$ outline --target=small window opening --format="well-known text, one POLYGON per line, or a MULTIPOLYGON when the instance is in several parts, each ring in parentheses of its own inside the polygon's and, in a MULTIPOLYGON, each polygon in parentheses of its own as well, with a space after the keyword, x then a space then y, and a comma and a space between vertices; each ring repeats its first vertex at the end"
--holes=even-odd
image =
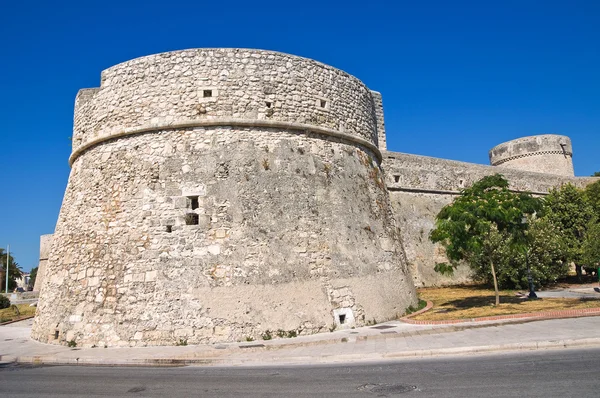
POLYGON ((272 106, 272 102, 268 101, 265 102, 267 108, 271 108, 272 106))
POLYGON ((340 314, 339 317, 339 323, 341 324, 345 324, 346 319, 346 315, 344 314, 340 314))
POLYGON ((172 231, 172 227, 171 225, 167 225, 166 228, 166 232, 171 233, 172 231))
POLYGON ((322 100, 321 98, 320 103, 321 108, 325 108, 327 103, 327 101, 326 100, 322 100))
POLYGON ((186 225, 198 225, 199 223, 199 215, 195 213, 188 213, 185 215, 185 219, 186 225))
POLYGON ((394 180, 397 184, 399 182, 400 176, 398 175, 394 175, 394 180))
POLYGON ((54 337, 54 339, 58 339, 59 337, 59 330, 55 330, 54 337))
POLYGON ((188 197, 191 201, 191 209, 194 210, 198 208, 199 206, 198 196, 190 196, 192 197, 188 197))
POLYGON ((203 97, 206 98, 212 97, 212 90, 203 90, 203 97))

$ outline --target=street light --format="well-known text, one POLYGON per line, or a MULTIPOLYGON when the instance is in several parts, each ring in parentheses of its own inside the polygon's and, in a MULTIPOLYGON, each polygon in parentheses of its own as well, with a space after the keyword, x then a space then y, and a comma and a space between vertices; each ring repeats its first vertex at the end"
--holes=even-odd
MULTIPOLYGON (((525 256, 527 272, 527 276, 529 288, 529 292, 528 299, 536 299, 538 298, 535 292, 534 288, 533 279, 531 273, 530 265, 528 259, 529 247, 529 243, 527 238, 526 231, 524 231, 525 243, 525 256)), ((526 227, 528 223, 528 218, 524 215, 522 219, 522 224, 526 227)))

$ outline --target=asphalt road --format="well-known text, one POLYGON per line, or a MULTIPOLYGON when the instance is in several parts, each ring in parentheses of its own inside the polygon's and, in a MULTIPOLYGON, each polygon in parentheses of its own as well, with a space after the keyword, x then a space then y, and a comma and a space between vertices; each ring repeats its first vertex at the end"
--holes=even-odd
POLYGON ((460 357, 433 359, 419 359, 374 365, 259 368, 209 368, 193 367, 171 368, 55 367, 7 366, 0 368, 0 397, 82 397, 99 396, 122 397, 381 397, 535 397, 596 397, 600 395, 600 349, 541 351, 489 356, 460 357))

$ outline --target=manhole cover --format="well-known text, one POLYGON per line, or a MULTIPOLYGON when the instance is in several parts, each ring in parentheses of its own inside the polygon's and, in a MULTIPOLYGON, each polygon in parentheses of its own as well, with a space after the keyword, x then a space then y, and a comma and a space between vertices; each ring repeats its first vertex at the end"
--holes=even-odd
POLYGON ((388 329, 396 327, 392 325, 379 325, 381 326, 376 326, 372 327, 372 329, 376 329, 381 330, 388 329))
POLYGON ((396 384, 366 384, 357 388, 360 391, 364 391, 376 394, 399 394, 414 391, 418 388, 414 385, 396 384))

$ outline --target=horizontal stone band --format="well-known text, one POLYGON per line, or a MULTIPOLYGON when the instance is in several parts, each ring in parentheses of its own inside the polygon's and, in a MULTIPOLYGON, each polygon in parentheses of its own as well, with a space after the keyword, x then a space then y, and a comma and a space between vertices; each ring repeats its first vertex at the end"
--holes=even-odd
POLYGON ((517 159, 528 157, 545 155, 552 154, 556 154, 560 155, 571 156, 572 158, 572 152, 564 151, 560 151, 556 150, 558 151, 542 151, 536 152, 517 155, 502 159, 496 161, 491 165, 496 166, 498 166, 504 163, 517 159))
POLYGON ((90 148, 106 141, 127 136, 165 130, 172 130, 197 127, 253 127, 276 128, 314 133, 335 138, 365 147, 372 151, 381 163, 382 157, 380 150, 372 143, 364 139, 332 129, 306 124, 291 122, 268 120, 240 119, 232 118, 222 118, 220 119, 192 120, 169 124, 155 125, 150 125, 129 129, 110 135, 99 137, 93 140, 83 144, 74 150, 69 159, 69 164, 71 167, 75 160, 84 152, 90 148))

